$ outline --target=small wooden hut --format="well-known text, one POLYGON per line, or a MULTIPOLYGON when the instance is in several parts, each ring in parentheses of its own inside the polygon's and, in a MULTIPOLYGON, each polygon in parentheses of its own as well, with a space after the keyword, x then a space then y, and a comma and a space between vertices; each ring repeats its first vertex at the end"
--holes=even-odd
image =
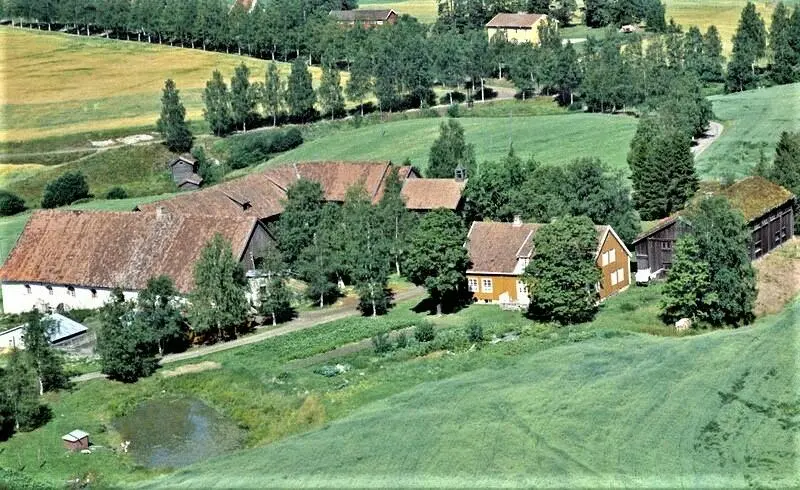
POLYGON ((71 432, 63 436, 62 438, 65 448, 72 451, 80 451, 89 448, 89 434, 81 430, 74 430, 71 432))

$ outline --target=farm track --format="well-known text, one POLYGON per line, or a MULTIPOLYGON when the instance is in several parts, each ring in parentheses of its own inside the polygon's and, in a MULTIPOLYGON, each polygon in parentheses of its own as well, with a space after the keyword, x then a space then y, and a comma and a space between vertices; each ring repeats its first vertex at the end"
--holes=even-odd
MULTIPOLYGON (((260 332, 230 341, 206 346, 197 347, 186 352, 166 355, 158 363, 163 365, 200 357, 263 341, 267 339, 284 335, 361 314, 351 303, 343 305, 320 311, 313 311, 301 314, 295 319, 277 328, 262 327, 260 332)), ((397 293, 394 299, 395 303, 424 297, 426 291, 418 286, 411 289, 397 293)), ((107 377, 99 372, 93 372, 74 377, 70 380, 77 383, 107 377)))

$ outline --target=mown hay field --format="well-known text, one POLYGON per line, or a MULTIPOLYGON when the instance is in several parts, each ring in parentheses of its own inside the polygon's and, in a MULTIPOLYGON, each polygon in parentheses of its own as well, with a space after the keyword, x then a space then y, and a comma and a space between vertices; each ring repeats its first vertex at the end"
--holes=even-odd
MULTIPOLYGON (((0 27, 0 81, 4 87, 0 94, 1 113, 0 142, 26 140, 84 132, 154 125, 160 111, 160 97, 165 78, 175 79, 190 119, 202 119, 202 90, 214 69, 220 70, 228 81, 236 66, 243 62, 251 69, 252 81, 263 80, 268 61, 240 56, 151 44, 92 38, 6 27, 0 27)), ((288 64, 280 63, 281 73, 286 76, 290 68, 288 64)), ((312 68, 315 79, 319 76, 318 69, 312 68)))
MULTIPOLYGON (((449 366, 463 361, 463 353, 433 361, 421 359, 407 364, 410 371, 427 366, 429 373, 441 372, 439 380, 426 382, 390 397, 379 399, 322 428, 276 443, 198 464, 152 481, 150 488, 198 488, 223 484, 227 487, 311 486, 354 487, 476 487, 480 486, 571 487, 790 487, 798 484, 796 439, 800 417, 795 357, 800 344, 797 333, 800 305, 797 301, 779 316, 769 317, 748 328, 675 339, 597 330, 587 339, 576 334, 574 344, 523 354, 511 362, 488 363, 469 373, 445 378, 449 366)), ((328 407, 336 407, 337 397, 332 394, 328 407)), ((359 390, 360 384, 343 391, 359 390)))

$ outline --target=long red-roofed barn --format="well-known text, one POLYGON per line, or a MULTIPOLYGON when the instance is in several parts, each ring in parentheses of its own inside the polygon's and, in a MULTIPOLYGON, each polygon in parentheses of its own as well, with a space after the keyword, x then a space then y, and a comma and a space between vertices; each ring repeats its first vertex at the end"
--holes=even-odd
POLYGON ((32 309, 77 308, 99 308, 108 300, 112 289, 119 286, 128 298, 134 298, 150 278, 162 275, 171 277, 180 292, 187 293, 193 288, 193 271, 202 249, 215 234, 220 234, 232 244, 233 253, 246 270, 252 270, 261 252, 271 240, 264 226, 256 218, 244 216, 221 219, 215 216, 185 215, 173 214, 159 208, 151 212, 38 211, 33 214, 0 271, 4 313, 21 313, 32 309))

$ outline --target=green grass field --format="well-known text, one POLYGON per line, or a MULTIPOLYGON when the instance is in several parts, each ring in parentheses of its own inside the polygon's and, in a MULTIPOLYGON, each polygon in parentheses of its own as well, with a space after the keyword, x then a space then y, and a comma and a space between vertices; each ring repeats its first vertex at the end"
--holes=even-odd
MULTIPOLYGON (((214 69, 218 69, 229 79, 238 64, 244 62, 250 67, 253 80, 263 80, 267 62, 252 58, 134 42, 91 38, 5 27, 0 27, 0 78, 4 87, 0 94, 1 111, 0 142, 19 141, 93 131, 154 126, 160 110, 160 96, 165 78, 173 78, 179 88, 189 119, 202 119, 202 90, 214 69)), ((288 74, 289 66, 281 63, 282 74, 288 74)), ((319 75, 317 69, 312 69, 315 77, 319 75)))
POLYGON ((782 131, 800 131, 800 84, 791 84, 721 96, 711 97, 716 118, 724 125, 723 134, 698 158, 697 169, 701 176, 720 178, 729 176, 740 177, 748 175, 751 169, 759 160, 762 150, 769 161, 773 159, 775 146, 782 131))
MULTIPOLYGON (((261 448, 252 449, 193 466, 152 482, 151 488, 256 487, 511 486, 568 487, 723 487, 798 486, 797 444, 800 415, 795 359, 799 343, 800 303, 750 328, 679 339, 658 338, 641 335, 618 335, 606 330, 578 343, 521 355, 512 361, 491 363, 471 372, 424 383, 396 395, 375 401, 320 429, 261 448)), ((416 361, 430 372, 443 371, 473 354, 460 352, 436 361, 416 361)))
MULTIPOLYGON (((627 169, 626 158, 629 142, 635 130, 636 120, 630 117, 589 114, 578 114, 532 117, 513 117, 513 108, 506 117, 480 118, 465 117, 458 120, 465 130, 467 140, 475 146, 476 156, 479 162, 499 159, 507 154, 511 143, 518 154, 526 158, 532 154, 540 163, 560 164, 582 156, 597 156, 612 168, 627 169)), ((429 149, 438 134, 442 118, 425 118, 381 124, 334 132, 327 136, 309 142, 270 161, 267 165, 295 161, 335 159, 388 159, 401 164, 407 157, 415 165, 423 169, 427 167, 429 149)))

